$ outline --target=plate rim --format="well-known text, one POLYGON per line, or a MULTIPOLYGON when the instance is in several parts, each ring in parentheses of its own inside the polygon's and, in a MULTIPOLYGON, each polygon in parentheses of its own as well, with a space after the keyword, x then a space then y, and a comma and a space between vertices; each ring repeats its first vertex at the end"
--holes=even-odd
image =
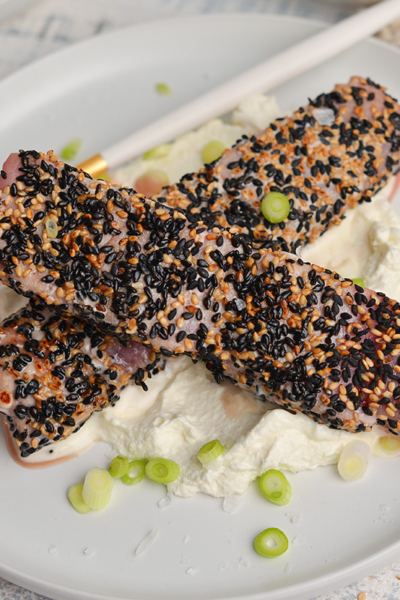
MULTIPOLYGON (((313 591, 322 585, 327 586, 334 585, 343 586, 340 580, 354 581, 352 574, 357 572, 357 581, 361 572, 368 574, 371 565, 376 570, 376 553, 349 566, 326 575, 293 585, 254 594, 225 597, 223 600, 285 600, 289 598, 293 600, 313 597, 313 591)), ((35 586, 26 588, 40 594, 52 593, 50 597, 64 599, 67 592, 71 600, 126 600, 127 597, 86 592, 75 588, 70 588, 63 585, 51 583, 43 579, 32 576, 28 576, 11 567, 10 572, 16 575, 14 580, 9 579, 10 582, 23 587, 27 584, 33 583, 35 586)), ((387 564, 388 557, 400 556, 400 541, 397 541, 378 553, 381 565, 387 564)), ((206 600, 221 600, 221 596, 211 596, 206 600)), ((131 600, 148 600, 142 597, 136 597, 131 600)), ((4 576, 1 570, 2 565, 0 562, 0 575, 4 576)), ((316 594, 321 594, 317 589, 316 594)))
MULTIPOLYGON (((204 14, 175 16, 164 18, 160 17, 156 19, 134 24, 128 25, 85 38, 70 45, 40 57, 32 62, 23 65, 19 68, 0 79, 0 85, 2 86, 22 76, 27 72, 34 70, 57 58, 77 53, 82 49, 96 45, 96 42, 113 38, 114 37, 124 36, 128 31, 139 29, 150 29, 154 26, 159 26, 163 24, 175 23, 179 21, 187 21, 200 20, 205 21, 209 20, 222 19, 226 21, 226 19, 239 20, 248 19, 250 20, 256 16, 259 19, 270 19, 285 22, 297 22, 310 24, 318 28, 326 28, 334 24, 322 20, 299 16, 300 15, 289 15, 270 13, 230 11, 227 12, 203 13, 204 14)), ((393 46, 392 44, 375 36, 370 36, 357 44, 367 43, 382 46, 390 51, 400 55, 400 47, 393 46)))
MULTIPOLYGON (((47 63, 51 64, 61 58, 75 55, 86 49, 103 43, 114 38, 128 35, 132 31, 151 29, 162 25, 168 27, 169 23, 201 21, 206 22, 220 19, 227 20, 254 20, 254 18, 290 23, 301 23, 315 26, 316 31, 330 26, 332 24, 321 20, 295 15, 253 12, 228 11, 211 13, 186 15, 154 19, 144 22, 125 26, 87 38, 44 56, 22 67, 0 79, 0 87, 10 85, 24 77, 28 73, 45 68, 47 63)), ((323 585, 332 589, 336 586, 343 586, 367 574, 371 568, 375 570, 387 564, 396 557, 400 558, 400 539, 379 551, 346 567, 334 571, 328 574, 295 584, 258 593, 226 597, 223 600, 282 600, 309 597, 323 585)), ((107 595, 84 591, 71 587, 67 587, 33 575, 28 575, 19 569, 0 561, 0 576, 13 583, 24 587, 40 594, 50 594, 54 598, 64 598, 67 593, 71 599, 82 600, 125 600, 124 596, 107 595)), ((381 39, 374 37, 370 37, 359 43, 364 43, 381 46, 400 57, 400 49, 381 39)), ((221 600, 220 596, 210 596, 207 600, 221 600)), ((133 600, 142 600, 142 597, 137 597, 133 600)))

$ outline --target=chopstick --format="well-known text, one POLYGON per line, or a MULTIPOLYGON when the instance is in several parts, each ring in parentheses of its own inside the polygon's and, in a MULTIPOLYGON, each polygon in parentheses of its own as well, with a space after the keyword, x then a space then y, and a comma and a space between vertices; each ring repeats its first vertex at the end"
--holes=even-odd
POLYGON ((95 177, 160 144, 170 141, 179 135, 200 125, 211 118, 228 112, 244 99, 253 94, 267 92, 294 77, 320 64, 359 42, 382 28, 400 15, 400 0, 384 0, 384 1, 355 14, 270 58, 236 77, 226 82, 165 116, 137 131, 110 147, 82 162, 78 167, 95 177))

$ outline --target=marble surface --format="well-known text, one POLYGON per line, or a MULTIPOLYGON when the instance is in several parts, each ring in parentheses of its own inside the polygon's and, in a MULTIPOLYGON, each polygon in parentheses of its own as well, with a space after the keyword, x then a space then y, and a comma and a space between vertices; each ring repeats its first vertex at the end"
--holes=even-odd
MULTIPOLYGON (((0 6, 0 78, 41 57, 83 39, 124 26, 150 20, 170 17, 175 15, 220 12, 258 12, 296 15, 332 23, 350 14, 354 8, 353 2, 339 2, 325 0, 63 0, 5 0, 0 6), (15 12, 11 15, 10 4, 15 12)), ((318 597, 312 600, 398 600, 400 595, 400 560, 348 587, 318 597)), ((0 599, 29 600, 46 600, 45 597, 16 586, 0 577, 0 599)), ((378 35, 385 40, 400 46, 400 22, 391 25, 378 35)))

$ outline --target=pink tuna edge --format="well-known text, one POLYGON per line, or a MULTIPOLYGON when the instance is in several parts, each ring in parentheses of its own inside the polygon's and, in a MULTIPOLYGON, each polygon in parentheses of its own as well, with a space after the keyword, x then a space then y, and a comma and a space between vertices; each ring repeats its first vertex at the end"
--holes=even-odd
POLYGON ((6 179, 0 176, 0 190, 2 190, 8 185, 10 185, 15 182, 17 177, 19 174, 19 170, 21 166, 21 161, 19 157, 18 153, 11 153, 4 163, 2 169, 6 174, 6 179))
POLYGON ((147 347, 140 343, 135 341, 131 341, 125 346, 117 340, 115 340, 114 344, 110 345, 106 351, 116 364, 128 370, 133 374, 139 369, 144 368, 152 362, 150 357, 152 352, 151 348, 147 347))
MULTIPOLYGON (((119 365, 130 370, 132 374, 140 368, 145 368, 150 362, 151 349, 137 342, 132 341, 126 346, 122 345, 116 340, 106 351, 113 359, 119 365)), ((21 165, 21 161, 18 153, 11 153, 3 165, 3 170, 7 175, 7 179, 0 178, 0 190, 16 181, 21 165)))

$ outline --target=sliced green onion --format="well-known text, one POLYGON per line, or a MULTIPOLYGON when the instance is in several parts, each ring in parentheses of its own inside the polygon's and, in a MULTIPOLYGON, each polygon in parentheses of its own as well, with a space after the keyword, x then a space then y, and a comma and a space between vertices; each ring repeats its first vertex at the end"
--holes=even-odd
POLYGON ((60 155, 63 160, 72 160, 76 157, 80 150, 82 146, 82 140, 78 138, 75 138, 68 144, 62 150, 60 155))
POLYGON ((353 282, 356 286, 357 285, 361 287, 365 287, 364 280, 361 278, 355 278, 354 280, 353 278, 353 282))
POLYGON ((45 225, 48 236, 52 238, 56 238, 58 234, 58 226, 56 222, 52 219, 48 219, 45 225))
POLYGON ((400 453, 400 439, 394 437, 384 436, 379 439, 378 446, 380 456, 389 457, 397 457, 400 453))
POLYGON ((108 503, 111 497, 114 481, 110 474, 106 469, 98 468, 97 467, 90 470, 86 475, 83 486, 82 496, 87 505, 93 509, 100 509, 105 507, 108 503))
POLYGON ((134 184, 134 188, 137 192, 142 194, 147 197, 151 197, 155 195, 160 193, 163 187, 169 185, 169 179, 167 173, 161 170, 155 169, 148 171, 141 176, 136 180, 134 184))
POLYGON ((290 210, 290 204, 288 198, 284 194, 277 192, 270 192, 264 196, 261 205, 261 211, 263 215, 269 222, 274 223, 279 223, 283 221, 288 217, 290 210))
POLYGON ((226 147, 222 142, 217 140, 213 140, 208 143, 204 147, 202 151, 202 160, 204 164, 208 164, 213 162, 219 158, 222 154, 226 148, 226 147))
POLYGON ((177 463, 171 460, 166 459, 157 457, 148 462, 145 468, 145 472, 148 477, 155 482, 167 484, 177 479, 180 473, 180 469, 177 463))
POLYGON ((174 93, 173 92, 169 85, 165 83, 161 82, 155 85, 155 88, 158 94, 159 93, 161 95, 171 95, 174 93))
POLYGON ((134 460, 129 463, 128 469, 126 474, 120 478, 122 482, 127 485, 133 485, 139 483, 144 477, 146 473, 145 472, 147 462, 142 460, 134 460))
POLYGON ((357 440, 348 444, 343 450, 340 456, 338 464, 338 470, 341 477, 347 481, 359 479, 365 474, 368 464, 368 462, 371 452, 370 448, 367 443, 357 440))
POLYGON ((82 493, 83 489, 83 484, 74 484, 69 487, 68 493, 68 498, 71 504, 76 511, 82 514, 87 514, 93 509, 87 505, 83 499, 82 493))
POLYGON ((254 540, 254 548, 258 554, 266 558, 274 558, 281 555, 287 551, 289 544, 287 536, 282 531, 277 528, 268 528, 260 533, 254 540))
POLYGON ((259 487, 264 496, 271 502, 281 506, 289 503, 292 497, 292 490, 291 485, 285 476, 279 470, 271 469, 262 474, 259 480, 259 487))
POLYGON ((147 161, 148 160, 152 160, 166 157, 170 153, 171 147, 169 144, 162 144, 146 152, 143 156, 143 160, 147 161))
POLYGON ((207 464, 215 459, 222 454, 224 450, 223 446, 219 440, 214 440, 207 443, 201 447, 197 454, 197 457, 202 464, 207 464))
POLYGON ((129 460, 127 457, 119 455, 112 460, 109 467, 109 471, 110 475, 114 478, 122 478, 128 472, 129 464, 129 460))

